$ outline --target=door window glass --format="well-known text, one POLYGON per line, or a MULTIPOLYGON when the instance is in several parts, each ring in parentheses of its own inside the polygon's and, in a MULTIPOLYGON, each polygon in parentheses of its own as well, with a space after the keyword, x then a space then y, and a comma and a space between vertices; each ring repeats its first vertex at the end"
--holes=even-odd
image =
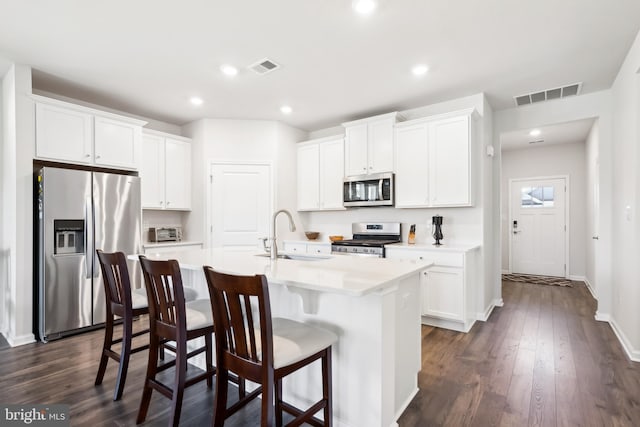
POLYGON ((539 187, 521 187, 521 205, 523 208, 540 207, 554 207, 554 186, 541 186, 539 187))

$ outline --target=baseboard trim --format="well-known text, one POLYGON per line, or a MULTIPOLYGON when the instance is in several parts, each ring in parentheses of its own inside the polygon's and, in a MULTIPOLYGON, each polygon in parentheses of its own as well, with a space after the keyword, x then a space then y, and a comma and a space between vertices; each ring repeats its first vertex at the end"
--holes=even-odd
MULTIPOLYGON (((395 415, 395 419, 398 420, 410 404, 419 391, 419 387, 416 387, 409 395, 407 399, 400 406, 398 410, 395 415)), ((399 425, 397 421, 396 421, 392 423, 390 427, 398 427, 399 425)))
POLYGON ((586 277, 584 278, 584 282, 586 286, 593 298, 597 301, 598 299, 595 293, 592 285, 586 277))
POLYGON ((421 321, 422 324, 425 325, 452 330, 454 331, 468 333, 474 324, 476 320, 475 319, 465 322, 446 319, 423 315, 421 321))
POLYGON ((504 302, 502 298, 501 298, 494 300, 494 304, 496 307, 500 307, 504 306, 504 302))
POLYGON ((31 333, 32 334, 27 334, 19 336, 13 336, 9 334, 5 335, 5 337, 7 341, 11 347, 15 347, 32 343, 36 342, 35 341, 35 336, 31 333))
POLYGON ((506 269, 507 270, 503 269, 501 270, 501 274, 510 274, 511 272, 510 270, 506 269))
POLYGON ((610 322, 610 318, 611 318, 609 314, 596 311, 596 313, 594 317, 596 321, 609 322, 610 322))
POLYGON ((615 319, 611 318, 608 322, 617 337, 630 360, 636 362, 640 362, 640 350, 634 349, 630 342, 626 336, 618 326, 615 319))
POLYGON ((569 280, 576 281, 586 281, 586 277, 585 276, 573 275, 569 275, 568 278, 569 280))

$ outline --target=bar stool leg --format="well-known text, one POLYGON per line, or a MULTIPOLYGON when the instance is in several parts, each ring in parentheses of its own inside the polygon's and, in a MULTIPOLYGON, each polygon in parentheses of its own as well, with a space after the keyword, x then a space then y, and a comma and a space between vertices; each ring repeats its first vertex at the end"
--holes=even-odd
POLYGON ((120 361, 116 385, 116 389, 114 395, 114 401, 119 400, 122 396, 126 380, 131 352, 132 342, 132 321, 125 319, 123 322, 123 336, 121 350, 120 361))
POLYGON ((105 333, 103 347, 98 370, 95 382, 96 386, 101 384, 103 380, 106 371, 107 363, 109 359, 108 355, 106 354, 106 350, 110 349, 113 338, 113 316, 109 313, 107 313, 107 318, 105 326, 105 333))
MULTIPOLYGON (((206 372, 214 372, 213 360, 212 355, 212 346, 213 344, 212 335, 208 334, 204 336, 205 340, 205 345, 206 349, 205 353, 206 361, 206 372)), ((209 376, 206 380, 207 386, 210 390, 213 384, 212 377, 214 376, 209 376)))
POLYGON ((150 334, 149 342, 148 361, 147 370, 144 384, 143 393, 136 421, 136 425, 142 423, 146 418, 152 394, 152 389, 150 385, 150 380, 155 379, 159 355, 158 347, 159 345, 159 338, 154 334, 150 334))
POLYGON ((175 373, 175 380, 172 401, 172 413, 168 424, 177 427, 179 424, 181 411, 181 407, 185 385, 187 369, 187 362, 186 357, 187 353, 186 340, 179 339, 176 346, 175 373))
POLYGON ((325 427, 332 427, 332 385, 331 374, 332 370, 331 365, 331 346, 325 350, 325 354, 322 358, 323 391, 323 397, 326 401, 326 405, 324 409, 324 423, 325 427))
POLYGON ((224 426, 227 398, 229 374, 227 370, 216 367, 216 379, 214 399, 214 415, 212 423, 213 427, 220 427, 224 426))
POLYGON ((275 408, 276 426, 281 427, 283 424, 282 408, 281 404, 282 400, 282 379, 278 379, 275 383, 275 408))

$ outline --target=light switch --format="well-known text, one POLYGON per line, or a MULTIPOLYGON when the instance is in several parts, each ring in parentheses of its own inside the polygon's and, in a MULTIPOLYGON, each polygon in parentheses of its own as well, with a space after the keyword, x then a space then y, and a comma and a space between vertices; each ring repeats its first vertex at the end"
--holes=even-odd
POLYGON ((629 205, 628 204, 625 208, 625 216, 627 221, 631 221, 631 206, 629 205))

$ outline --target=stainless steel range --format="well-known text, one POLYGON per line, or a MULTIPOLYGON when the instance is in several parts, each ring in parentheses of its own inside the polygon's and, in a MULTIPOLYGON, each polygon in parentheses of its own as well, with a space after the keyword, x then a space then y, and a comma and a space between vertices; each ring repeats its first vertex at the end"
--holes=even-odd
POLYGON ((385 244, 401 242, 401 223, 395 222, 370 222, 366 223, 352 223, 352 229, 353 239, 347 240, 336 241, 332 243, 332 254, 337 254, 378 257, 382 258, 385 257, 385 244))

